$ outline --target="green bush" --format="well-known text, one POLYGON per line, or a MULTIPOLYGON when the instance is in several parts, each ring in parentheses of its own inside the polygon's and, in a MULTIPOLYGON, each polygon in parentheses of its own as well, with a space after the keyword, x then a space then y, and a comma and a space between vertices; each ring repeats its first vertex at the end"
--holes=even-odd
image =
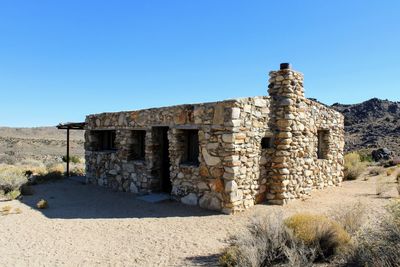
POLYGON ((344 179, 347 180, 354 180, 358 178, 366 168, 365 164, 361 162, 361 159, 359 154, 355 152, 351 152, 351 153, 346 154, 344 158, 344 179))
POLYGON ((374 162, 373 157, 372 159, 372 154, 370 149, 362 149, 357 151, 353 152, 356 153, 360 156, 361 163, 362 162, 374 162))
POLYGON ((21 196, 21 192, 18 190, 13 190, 5 194, 5 197, 9 200, 13 200, 17 199, 21 196))
MULTIPOLYGON (((77 156, 72 156, 74 155, 70 156, 69 155, 69 160, 72 164, 73 163, 77 164, 82 162, 81 158, 77 156)), ((63 162, 67 162, 67 156, 63 156, 62 159, 63 162)))

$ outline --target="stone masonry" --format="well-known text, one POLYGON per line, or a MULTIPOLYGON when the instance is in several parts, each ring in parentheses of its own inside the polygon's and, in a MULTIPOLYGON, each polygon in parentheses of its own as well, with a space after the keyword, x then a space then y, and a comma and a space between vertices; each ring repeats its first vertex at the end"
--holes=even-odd
POLYGON ((89 115, 86 119, 85 147, 86 155, 86 174, 89 182, 121 191, 143 194, 154 192, 166 192, 183 203, 230 214, 246 209, 258 203, 283 204, 290 200, 307 196, 314 189, 340 185, 343 175, 344 122, 341 114, 323 105, 305 98, 303 86, 303 75, 293 70, 286 64, 281 64, 281 70, 270 72, 269 87, 269 96, 235 99, 218 102, 157 108, 135 111, 89 115), (112 144, 112 149, 101 149, 102 143, 112 144))

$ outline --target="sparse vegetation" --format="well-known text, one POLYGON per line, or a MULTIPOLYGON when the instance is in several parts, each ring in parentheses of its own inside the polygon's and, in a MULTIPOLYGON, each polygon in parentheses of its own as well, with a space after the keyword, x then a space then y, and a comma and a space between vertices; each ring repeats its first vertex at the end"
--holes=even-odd
POLYGON ((351 235, 353 235, 357 233, 361 227, 365 222, 366 207, 360 202, 358 202, 354 205, 353 205, 346 207, 341 207, 333 214, 332 218, 338 223, 351 235))
POLYGON ((21 209, 19 208, 15 208, 13 212, 13 208, 11 206, 7 205, 8 206, 3 206, 0 210, 0 215, 5 216, 5 215, 14 214, 18 214, 22 213, 21 209))
POLYGON ((324 216, 302 213, 291 216, 284 223, 291 229, 292 229, 296 237, 305 243, 306 245, 319 248, 321 256, 324 258, 328 258, 336 254, 341 250, 343 250, 350 240, 350 236, 349 235, 340 224, 324 216))
POLYGON ((376 194, 381 197, 387 196, 385 195, 392 189, 391 182, 388 178, 389 177, 378 177, 376 181, 376 194))
POLYGON ((1 211, 2 215, 8 215, 10 212, 12 208, 11 206, 7 205, 8 206, 3 206, 0 211, 1 211))
POLYGON ((353 153, 346 154, 344 158, 344 179, 347 180, 354 180, 358 178, 366 168, 366 164, 361 162, 361 159, 359 154, 355 152, 351 152, 353 153))
POLYGON ((371 167, 369 170, 369 175, 372 176, 376 176, 380 175, 384 172, 384 168, 380 166, 374 166, 376 167, 371 167))
MULTIPOLYGON (((349 247, 351 237, 340 224, 324 216, 300 213, 292 216, 285 220, 280 216, 272 215, 268 217, 258 217, 248 226, 247 230, 234 237, 231 241, 231 246, 227 248, 220 258, 220 264, 223 266, 313 266, 313 263, 318 262, 333 260, 336 255, 343 252, 349 247)), ((352 230, 357 228, 352 220, 351 223, 346 222, 352 230)))
POLYGON ((396 168, 389 168, 386 172, 387 176, 391 176, 396 170, 396 168))
POLYGON ((374 161, 371 154, 371 150, 369 149, 363 149, 359 150, 355 153, 359 154, 361 162, 372 162, 374 161))
MULTIPOLYGON (((84 161, 78 156, 77 156, 71 155, 73 156, 69 156, 69 161, 72 163, 79 164, 77 163, 81 163, 84 161)), ((62 159, 63 162, 67 162, 67 156, 63 156, 62 159)))
POLYGON ((82 166, 75 166, 75 168, 74 166, 70 172, 71 175, 74 176, 85 176, 85 168, 82 166))
POLYGON ((358 267, 369 266, 400 266, 400 201, 398 200, 388 207, 389 215, 388 217, 384 219, 379 227, 373 229, 369 228, 363 230, 356 239, 353 248, 342 255, 343 258, 340 265, 345 266, 354 266, 358 267))
POLYGON ((316 257, 316 250, 307 246, 303 242, 296 238, 291 230, 284 224, 281 216, 272 215, 268 217, 260 217, 254 218, 251 224, 249 224, 246 230, 232 238, 232 244, 223 254, 220 258, 220 264, 223 266, 272 266, 280 264, 286 264, 289 266, 310 266, 316 257))
POLYGON ((27 178, 24 174, 23 170, 20 169, 16 167, 10 166, 6 166, 2 165, 4 166, 0 166, 0 190, 4 196, 8 199, 16 199, 20 194, 19 190, 22 185, 28 182, 27 178))

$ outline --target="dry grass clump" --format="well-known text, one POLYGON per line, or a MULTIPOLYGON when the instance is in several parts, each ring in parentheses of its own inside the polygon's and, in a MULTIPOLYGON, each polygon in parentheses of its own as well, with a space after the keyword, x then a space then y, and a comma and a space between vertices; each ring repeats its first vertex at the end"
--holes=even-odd
POLYGON ((361 267, 366 266, 400 266, 400 200, 398 200, 388 207, 389 214, 388 218, 384 218, 380 226, 374 229, 365 229, 358 235, 353 248, 343 255, 340 266, 357 266, 361 267))
POLYGON ((285 220, 285 224, 291 229, 292 229, 296 237, 303 241, 306 245, 319 247, 323 257, 328 258, 338 253, 346 247, 350 240, 350 236, 340 224, 322 215, 316 215, 304 213, 298 213, 285 220))
POLYGON ((347 232, 351 235, 352 235, 356 234, 364 223, 365 221, 366 209, 365 205, 360 202, 357 202, 357 203, 351 206, 345 207, 340 207, 332 216, 333 220, 340 224, 344 229, 347 232))
POLYGON ((46 200, 42 199, 39 201, 38 201, 36 205, 38 209, 47 209, 48 207, 48 202, 46 200))
POLYGON ((230 247, 228 247, 220 258, 220 264, 223 266, 313 266, 314 262, 326 261, 334 258, 334 256, 348 248, 350 240, 350 236, 343 228, 340 224, 322 215, 300 214, 296 214, 285 220, 280 216, 272 215, 268 217, 256 217, 246 230, 237 235, 232 238, 230 247))
POLYGON ((75 166, 71 169, 70 174, 70 175, 75 176, 85 176, 85 167, 81 165, 76 165, 78 166, 75 166))
POLYGON ((400 196, 400 183, 398 182, 396 186, 397 191, 399 196, 400 196))
POLYGON ((58 180, 63 178, 64 176, 65 171, 64 166, 62 163, 54 163, 48 165, 44 174, 35 176, 33 184, 34 183, 43 183, 49 181, 58 180))
POLYGON ((346 154, 344 157, 344 179, 347 180, 354 180, 358 178, 366 168, 366 164, 362 162, 359 154, 355 152, 351 152, 353 153, 346 154))
POLYGON ((252 223, 248 225, 247 229, 232 238, 230 247, 226 249, 221 257, 219 262, 221 266, 272 266, 276 266, 284 264, 288 266, 311 266, 316 257, 316 250, 306 245, 295 237, 290 229, 284 225, 282 216, 273 215, 268 217, 258 217, 253 219, 252 223))
POLYGON ((28 180, 24 173, 24 171, 14 166, 13 166, 4 165, 0 166, 0 190, 3 195, 8 199, 16 199, 20 194, 19 190, 22 185, 28 182, 28 180))
POLYGON ((371 167, 369 170, 369 175, 372 176, 376 176, 380 175, 384 172, 384 168, 380 166, 374 166, 376 167, 371 167))
POLYGON ((22 212, 20 208, 15 208, 13 212, 12 210, 13 208, 11 206, 7 205, 8 206, 3 206, 0 210, 0 215, 5 216, 5 215, 14 214, 18 214, 22 213, 22 212))
MULTIPOLYGON (((83 163, 84 161, 84 159, 78 156, 71 155, 70 157, 69 155, 69 162, 72 163, 76 164, 83 163)), ((67 162, 67 156, 63 156, 62 159, 63 162, 67 162)))
POLYGON ((8 206, 3 206, 0 211, 2 214, 3 215, 8 215, 10 212, 12 208, 11 206, 7 205, 8 206))
POLYGON ((391 168, 386 171, 387 176, 391 176, 394 172, 395 174, 396 169, 397 168, 391 168))
POLYGON ((378 177, 378 178, 376 181, 376 195, 380 196, 381 197, 385 197, 390 190, 391 192, 392 187, 391 182, 392 184, 392 181, 386 177, 378 177))

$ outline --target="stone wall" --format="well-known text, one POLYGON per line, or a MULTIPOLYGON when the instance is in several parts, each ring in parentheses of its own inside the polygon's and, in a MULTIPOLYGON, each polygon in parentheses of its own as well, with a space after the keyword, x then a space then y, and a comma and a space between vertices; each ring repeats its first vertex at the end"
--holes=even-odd
POLYGON ((88 116, 86 120, 87 126, 85 147, 86 151, 86 162, 87 174, 89 182, 119 190, 140 193, 156 192, 160 190, 160 183, 156 139, 154 135, 153 127, 168 126, 169 154, 170 166, 170 177, 172 184, 172 195, 186 204, 198 205, 208 209, 230 211, 230 195, 225 192, 225 187, 229 188, 229 183, 224 182, 233 180, 233 173, 228 173, 236 162, 232 148, 232 132, 234 128, 239 128, 235 106, 237 102, 236 99, 220 102, 192 105, 186 105, 128 112, 112 113, 106 113, 88 116), (182 140, 182 133, 189 129, 197 129, 199 140, 199 165, 189 165, 182 162, 183 151, 182 140), (128 149, 132 130, 146 130, 146 141, 145 159, 140 161, 128 159, 128 149), (96 151, 93 140, 93 132, 103 130, 116 130, 116 150, 110 151, 96 151))
POLYGON ((322 188, 333 185, 340 185, 343 177, 344 120, 343 116, 339 113, 320 104, 304 98, 303 75, 288 68, 277 71, 270 72, 269 93, 271 97, 271 106, 274 111, 271 122, 275 130, 275 146, 269 178, 267 199, 271 203, 282 204, 291 199, 298 198, 309 195, 313 188, 322 188), (318 158, 318 131, 325 131, 324 140, 320 140, 325 144, 322 153, 326 154, 324 158, 318 158))
POLYGON ((299 198, 309 195, 312 189, 340 184, 342 177, 344 136, 342 115, 322 105, 304 98, 303 75, 287 68, 270 73, 269 96, 246 98, 210 103, 169 107, 128 112, 106 113, 88 116, 86 120, 87 126, 85 147, 87 175, 90 182, 117 190, 138 193, 156 192, 161 190, 161 176, 159 134, 154 127, 168 127, 169 155, 170 166, 169 173, 172 185, 171 195, 184 203, 227 213, 237 212, 266 201, 273 204, 283 204, 292 199, 299 198), (198 130, 199 151, 198 164, 187 164, 183 161, 185 152, 185 130, 198 130), (115 151, 97 151, 95 131, 116 130, 115 151), (132 159, 130 148, 136 142, 133 130, 146 130, 144 158, 138 160, 132 159))

